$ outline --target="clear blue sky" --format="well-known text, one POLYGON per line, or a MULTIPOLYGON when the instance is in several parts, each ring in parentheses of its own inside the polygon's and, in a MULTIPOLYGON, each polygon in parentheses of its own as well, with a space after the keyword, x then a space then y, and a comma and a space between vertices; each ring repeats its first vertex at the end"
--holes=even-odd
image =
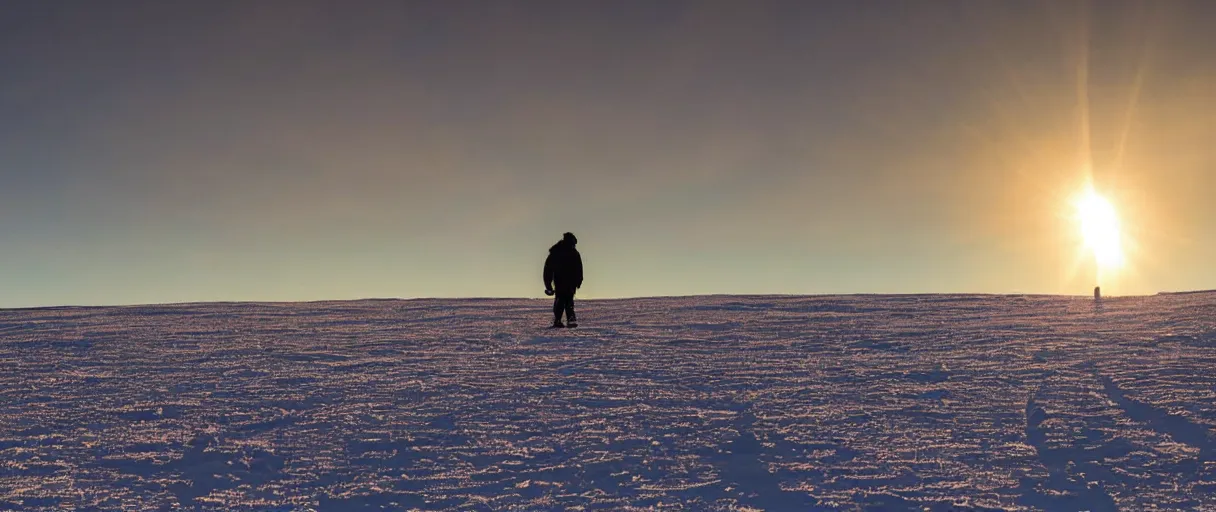
POLYGON ((852 1, 729 2, 61 1, 13 0, 0 13, 0 307, 228 300, 300 300, 375 297, 539 296, 542 258, 564 230, 577 233, 588 271, 582 297, 741 293, 955 292, 1088 293, 1094 276, 1079 252, 1068 200, 1088 179, 1117 205, 1126 235, 1128 266, 1109 285, 1117 294, 1216 287, 1216 144, 1215 1, 852 1))

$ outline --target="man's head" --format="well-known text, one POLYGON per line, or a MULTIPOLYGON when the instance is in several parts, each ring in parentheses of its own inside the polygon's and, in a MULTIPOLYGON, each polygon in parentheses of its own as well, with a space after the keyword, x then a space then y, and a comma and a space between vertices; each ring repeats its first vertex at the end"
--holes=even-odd
POLYGON ((577 239, 571 232, 567 232, 563 234, 563 241, 573 246, 577 244, 577 239))

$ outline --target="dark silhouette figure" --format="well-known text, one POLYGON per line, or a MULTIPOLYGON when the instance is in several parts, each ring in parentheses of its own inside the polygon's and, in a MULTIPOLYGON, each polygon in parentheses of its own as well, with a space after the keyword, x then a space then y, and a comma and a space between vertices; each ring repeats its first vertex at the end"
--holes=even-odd
POLYGON ((583 268, 580 254, 575 247, 577 243, 576 237, 568 232, 563 235, 563 239, 552 246, 549 250, 549 254, 545 262, 543 274, 546 295, 555 295, 553 327, 577 327, 576 317, 574 309, 574 296, 577 289, 581 287, 583 279, 583 268), (566 325, 561 324, 563 311, 566 316, 566 325))

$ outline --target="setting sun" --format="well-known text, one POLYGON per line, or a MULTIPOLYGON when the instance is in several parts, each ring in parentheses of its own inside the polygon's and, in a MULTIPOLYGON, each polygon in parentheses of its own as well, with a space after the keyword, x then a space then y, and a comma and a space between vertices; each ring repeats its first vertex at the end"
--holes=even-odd
POLYGON ((1077 216, 1085 246, 1093 255, 1100 271, 1117 269, 1121 267, 1124 261, 1119 222, 1114 206, 1090 187, 1076 201, 1077 216))

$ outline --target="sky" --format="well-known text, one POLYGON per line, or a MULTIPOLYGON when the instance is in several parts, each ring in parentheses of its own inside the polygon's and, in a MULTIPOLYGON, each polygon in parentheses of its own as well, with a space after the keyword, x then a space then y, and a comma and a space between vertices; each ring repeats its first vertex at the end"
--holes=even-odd
POLYGON ((1127 262, 1100 279, 1108 295, 1216 288, 1216 143, 1215 1, 791 1, 787 2, 627 1, 64 1, 10 0, 0 13, 0 307, 219 301, 283 301, 393 297, 540 297, 542 260, 564 231, 576 233, 587 271, 580 298, 721 294, 923 293, 1090 293, 1099 273, 1083 249, 1071 200, 1091 182, 1117 209, 1127 262))

